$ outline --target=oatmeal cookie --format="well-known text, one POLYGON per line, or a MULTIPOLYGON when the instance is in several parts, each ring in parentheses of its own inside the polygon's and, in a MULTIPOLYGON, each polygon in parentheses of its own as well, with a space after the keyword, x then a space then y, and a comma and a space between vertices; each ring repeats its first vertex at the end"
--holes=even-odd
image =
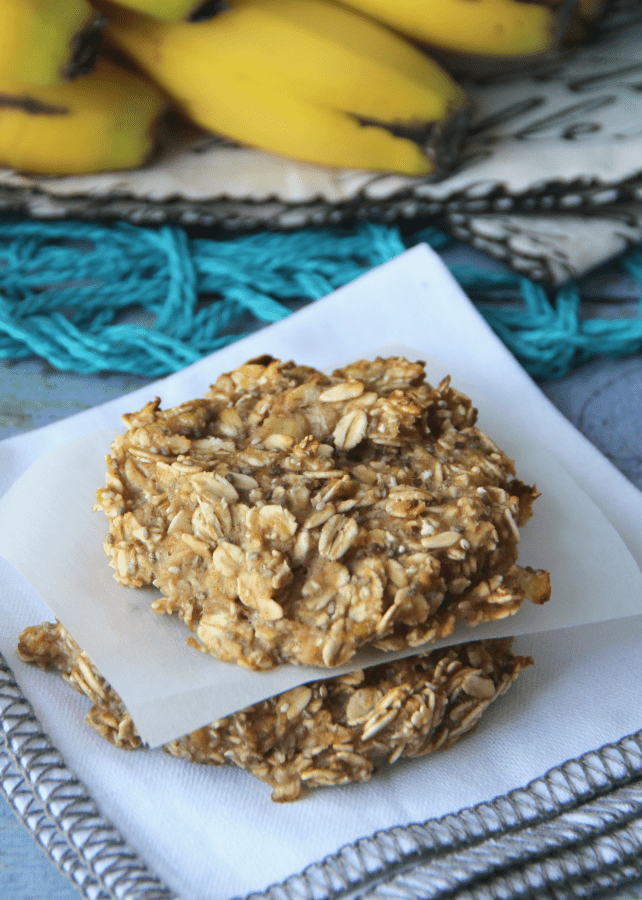
MULTIPOLYGON (((485 708, 507 689, 532 659, 511 654, 510 639, 476 642, 423 654, 344 675, 303 685, 224 718, 164 746, 165 752, 197 763, 217 765, 235 764, 271 786, 274 801, 296 801, 304 788, 366 781, 380 765, 442 749, 476 728, 485 708)), ((24 661, 61 671, 65 679, 90 699, 93 705, 86 718, 89 725, 113 744, 130 750, 142 746, 130 716, 120 699, 61 625, 45 623, 26 629, 21 633, 18 654, 24 661)))
POLYGON ((204 397, 164 411, 158 399, 124 418, 129 430, 113 441, 105 487, 98 491, 96 507, 110 518, 105 548, 120 583, 127 586, 156 585, 163 595, 152 604, 158 613, 178 614, 194 633, 189 642, 220 659, 259 670, 290 662, 331 667, 348 661, 360 646, 373 645, 384 650, 418 646, 451 633, 458 619, 473 625, 515 614, 525 599, 543 603, 551 594, 547 573, 517 566, 518 527, 528 519, 537 491, 516 479, 513 463, 476 425, 476 409, 446 378, 435 388, 425 381, 423 364, 395 358, 360 361, 327 375, 307 367, 262 356, 219 378, 204 397))

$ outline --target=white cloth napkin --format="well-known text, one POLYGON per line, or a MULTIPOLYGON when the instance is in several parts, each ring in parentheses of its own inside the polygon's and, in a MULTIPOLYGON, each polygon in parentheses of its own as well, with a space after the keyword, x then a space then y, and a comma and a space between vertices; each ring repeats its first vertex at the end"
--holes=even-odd
MULTIPOLYGON (((16 637, 23 627, 52 617, 44 603, 18 572, 0 559, 0 647, 50 737, 107 816, 155 872, 185 900, 220 900, 261 890, 356 839, 383 828, 438 816, 488 799, 522 785, 556 764, 642 728, 642 616, 521 637, 515 648, 535 657, 536 665, 527 670, 507 696, 489 710, 478 731, 448 751, 385 769, 367 784, 320 790, 292 805, 271 804, 268 788, 238 770, 200 767, 167 757, 160 751, 126 753, 108 746, 82 723, 88 704, 58 679, 20 663, 15 656, 16 637)), ((135 410, 158 393, 165 407, 198 395, 218 373, 264 352, 326 368, 393 342, 413 346, 453 367, 528 435, 533 435, 568 471, 610 519, 642 568, 642 495, 583 438, 545 398, 486 325, 432 251, 419 246, 327 298, 177 374, 119 400, 0 444, 0 491, 4 491, 45 450, 102 427, 119 428, 121 412, 135 410)), ((611 590, 619 590, 616 572, 611 590)))

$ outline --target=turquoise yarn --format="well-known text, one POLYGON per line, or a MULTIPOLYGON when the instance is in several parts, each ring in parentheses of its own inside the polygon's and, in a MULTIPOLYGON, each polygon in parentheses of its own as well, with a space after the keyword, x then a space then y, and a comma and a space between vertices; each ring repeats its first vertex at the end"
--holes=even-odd
MULTIPOLYGON (((268 323, 275 322, 423 240, 438 250, 446 249, 452 241, 438 229, 430 228, 405 236, 394 226, 361 223, 350 229, 308 228, 286 233, 265 232, 213 239, 178 227, 147 228, 124 223, 48 222, 0 218, 0 358, 17 359, 37 355, 59 369, 84 373, 119 371, 157 377, 176 370, 268 323)), ((534 377, 558 377, 594 355, 623 356, 642 350, 642 319, 580 319, 580 288, 572 283, 557 291, 552 300, 541 286, 512 274, 488 276, 474 270, 453 266, 453 274, 471 296, 493 329, 534 377), (499 288, 519 291, 521 307, 488 301, 499 288)), ((634 249, 621 258, 620 265, 642 284, 642 252, 634 249)))

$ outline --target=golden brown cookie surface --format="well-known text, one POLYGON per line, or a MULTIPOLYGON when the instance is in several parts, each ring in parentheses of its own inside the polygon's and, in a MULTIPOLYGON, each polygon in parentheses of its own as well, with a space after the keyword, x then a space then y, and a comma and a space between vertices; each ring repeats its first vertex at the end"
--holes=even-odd
MULTIPOLYGON (((193 762, 212 765, 235 764, 271 786, 275 801, 297 800, 305 788, 366 781, 378 766, 406 757, 417 757, 449 746, 465 734, 475 729, 488 705, 501 695, 533 660, 510 653, 510 639, 469 643, 383 664, 330 679, 306 684, 237 712, 166 745, 166 752, 193 762)), ((86 717, 89 725, 114 745, 131 750, 142 745, 130 716, 116 693, 99 674, 87 656, 59 623, 29 627, 21 634, 18 654, 24 661, 61 671, 64 677, 94 704, 86 717)))
POLYGON ((474 424, 476 413, 467 397, 454 390, 447 379, 435 388, 425 383, 422 364, 396 358, 356 363, 328 376, 309 368, 262 357, 220 377, 205 397, 163 412, 158 400, 126 418, 128 433, 115 439, 109 459, 106 488, 99 490, 97 508, 106 511, 111 524, 105 546, 118 580, 125 585, 155 584, 164 595, 153 604, 158 613, 178 613, 196 634, 195 645, 214 656, 259 670, 287 662, 332 666, 344 663, 364 644, 391 650, 412 647, 448 634, 460 618, 472 625, 513 614, 527 598, 539 603, 549 598, 548 575, 517 567, 518 526, 528 518, 537 492, 516 480, 513 464, 474 424))

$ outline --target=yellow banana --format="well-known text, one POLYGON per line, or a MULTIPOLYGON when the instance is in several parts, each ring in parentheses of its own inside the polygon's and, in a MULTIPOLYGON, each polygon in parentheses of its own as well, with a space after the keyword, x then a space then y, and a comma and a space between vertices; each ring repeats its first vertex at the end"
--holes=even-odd
POLYGON ((247 72, 258 80, 268 79, 271 85, 317 103, 387 121, 389 116, 400 121, 438 120, 467 103, 463 90, 439 65, 396 34, 371 20, 331 3, 306 0, 232 0, 233 12, 222 14, 210 21, 209 26, 217 43, 217 56, 230 71, 247 72))
POLYGON ((466 96, 449 76, 403 39, 374 22, 322 0, 235 0, 234 8, 200 23, 162 23, 148 17, 109 10, 110 22, 106 34, 160 84, 199 125, 244 143, 314 163, 425 175, 435 167, 420 146, 432 142, 438 153, 439 142, 452 143, 453 121, 462 131, 466 96))
POLYGON ((147 159, 153 148, 153 125, 167 105, 167 99, 157 87, 142 76, 125 70, 106 60, 99 59, 93 72, 75 80, 54 85, 33 85, 0 79, 0 165, 33 174, 68 175, 137 167, 147 159))
POLYGON ((347 6, 366 14, 419 41, 447 50, 461 53, 500 57, 527 56, 541 53, 551 49, 559 38, 561 26, 554 9, 546 3, 526 0, 340 0, 347 6))
POLYGON ((362 125, 354 118, 337 111, 308 103, 285 93, 271 90, 260 83, 223 73, 217 73, 216 97, 199 97, 185 103, 186 110, 193 120, 209 130, 219 132, 245 144, 299 160, 328 166, 383 171, 392 171, 415 176, 426 175, 433 171, 433 164, 413 140, 395 136, 383 127, 362 125))
POLYGON ((51 84, 87 72, 92 68, 96 56, 100 31, 105 19, 84 0, 39 0, 33 3, 26 0, 0 0, 0 79, 17 80, 38 84, 51 84))
MULTIPOLYGON (((186 20, 203 6, 206 0, 117 0, 119 6, 166 21, 175 21, 186 20)), ((102 6, 101 0, 97 0, 94 4, 97 8, 102 6)))

